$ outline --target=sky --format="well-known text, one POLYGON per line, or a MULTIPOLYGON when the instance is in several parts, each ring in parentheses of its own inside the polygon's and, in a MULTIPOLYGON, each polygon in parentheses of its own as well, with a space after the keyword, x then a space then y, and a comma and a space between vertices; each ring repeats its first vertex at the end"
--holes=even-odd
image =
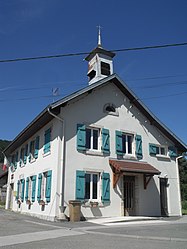
MULTIPOLYGON (((186 26, 187 20, 187 0, 181 0, 97 0, 93 1, 85 0, 0 0, 0 61, 10 59, 84 52, 89 52, 97 46, 98 25, 101 26, 102 45, 105 49, 110 50, 180 43, 187 42, 187 30, 186 26)), ((84 59, 84 55, 49 59, 11 62, 0 62, 0 139, 12 140, 49 104, 71 93, 88 85, 87 72, 87 63, 84 59), (52 88, 59 88, 59 96, 52 96, 52 88)), ((186 112, 187 102, 187 46, 178 46, 166 48, 121 52, 116 53, 114 60, 114 70, 120 77, 155 115, 163 123, 187 145, 187 116, 186 112)))

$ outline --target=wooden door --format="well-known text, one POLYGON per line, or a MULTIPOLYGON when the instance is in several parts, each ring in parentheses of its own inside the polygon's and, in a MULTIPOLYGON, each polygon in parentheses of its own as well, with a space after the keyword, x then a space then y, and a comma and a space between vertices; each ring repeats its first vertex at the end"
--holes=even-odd
POLYGON ((135 177, 133 176, 124 176, 124 215, 134 215, 135 213, 135 177))

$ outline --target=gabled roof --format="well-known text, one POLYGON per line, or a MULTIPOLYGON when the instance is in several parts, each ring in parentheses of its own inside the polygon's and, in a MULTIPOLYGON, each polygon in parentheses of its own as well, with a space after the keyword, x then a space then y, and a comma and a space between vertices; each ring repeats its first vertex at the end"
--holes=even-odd
POLYGON ((71 94, 48 106, 17 136, 9 145, 4 151, 7 155, 11 153, 19 147, 23 143, 36 133, 37 131, 54 118, 48 111, 49 110, 53 112, 54 114, 58 115, 60 112, 60 108, 66 106, 68 102, 69 102, 81 96, 86 94, 90 94, 93 90, 99 87, 112 83, 116 85, 124 94, 124 95, 128 97, 131 103, 139 109, 145 117, 149 120, 151 124, 158 128, 164 135, 170 139, 181 152, 187 152, 187 145, 185 144, 156 117, 138 98, 129 88, 119 77, 117 74, 113 74, 82 89, 71 94))

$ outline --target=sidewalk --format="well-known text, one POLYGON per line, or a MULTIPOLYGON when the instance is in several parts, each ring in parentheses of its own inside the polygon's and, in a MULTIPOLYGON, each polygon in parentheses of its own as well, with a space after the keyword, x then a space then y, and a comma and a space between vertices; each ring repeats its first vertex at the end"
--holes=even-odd
POLYGON ((87 222, 92 223, 100 225, 107 225, 119 223, 128 223, 133 222, 154 221, 161 221, 161 218, 159 217, 153 217, 137 216, 119 216, 121 217, 116 217, 98 218, 93 218, 87 219, 86 223, 87 222))

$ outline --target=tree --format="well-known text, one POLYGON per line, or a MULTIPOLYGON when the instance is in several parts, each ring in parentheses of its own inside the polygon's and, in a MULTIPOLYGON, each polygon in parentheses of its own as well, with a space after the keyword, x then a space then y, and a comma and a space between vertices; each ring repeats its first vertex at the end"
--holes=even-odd
POLYGON ((187 160, 184 156, 183 158, 180 158, 179 161, 179 167, 180 181, 181 193, 181 197, 182 201, 186 201, 185 200, 187 201, 187 160))
POLYGON ((4 161, 4 156, 2 152, 10 143, 12 141, 5 140, 1 140, 0 138, 0 163, 3 163, 4 161))

